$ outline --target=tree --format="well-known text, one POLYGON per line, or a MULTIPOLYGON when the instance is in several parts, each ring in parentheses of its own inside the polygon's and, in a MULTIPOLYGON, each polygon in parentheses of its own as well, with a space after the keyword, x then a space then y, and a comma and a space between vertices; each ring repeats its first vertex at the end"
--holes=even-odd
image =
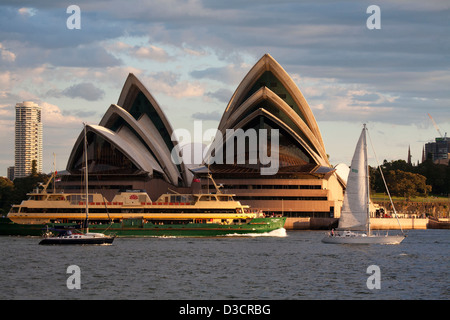
MULTIPOLYGON (((384 175, 387 176, 389 171, 401 170, 402 171, 420 175, 426 178, 426 185, 431 186, 431 190, 427 188, 429 192, 435 195, 450 195, 450 165, 436 164, 430 159, 429 159, 415 166, 409 165, 403 160, 397 160, 389 162, 384 160, 382 167, 384 175)), ((370 186, 372 191, 379 192, 385 192, 385 187, 380 174, 379 169, 370 168, 370 186)), ((400 195, 404 197, 404 194, 400 195)))
POLYGON ((44 184, 48 181, 49 177, 45 174, 38 174, 34 175, 32 174, 26 177, 14 179, 14 195, 12 199, 13 203, 16 204, 27 198, 27 194, 40 185, 41 183, 44 184))
POLYGON ((6 178, 2 177, 0 177, 0 216, 6 215, 9 211, 11 206, 14 193, 14 186, 13 182, 6 178))
POLYGON ((431 190, 431 186, 426 184, 426 177, 419 174, 404 171, 400 170, 390 170, 386 175, 386 181, 388 185, 391 194, 397 196, 403 196, 408 199, 421 195, 426 197, 431 190))
POLYGON ((432 186, 432 193, 436 195, 448 195, 450 192, 450 165, 437 164, 433 163, 431 159, 425 161, 418 166, 416 171, 427 178, 427 183, 432 186))
POLYGON ((32 165, 31 176, 36 177, 38 175, 37 168, 37 162, 36 160, 32 160, 32 165))

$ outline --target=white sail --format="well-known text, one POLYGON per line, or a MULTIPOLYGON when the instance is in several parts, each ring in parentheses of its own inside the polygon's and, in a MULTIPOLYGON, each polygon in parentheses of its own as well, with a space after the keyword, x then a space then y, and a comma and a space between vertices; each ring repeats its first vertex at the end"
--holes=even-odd
POLYGON ((364 127, 357 144, 352 160, 349 174, 347 182, 347 188, 345 192, 343 204, 338 229, 353 230, 366 231, 368 222, 368 202, 367 163, 366 134, 364 127))
POLYGON ((345 230, 337 232, 332 231, 321 241, 325 243, 346 244, 398 244, 402 242, 406 235, 396 235, 392 236, 376 234, 372 234, 370 228, 369 205, 369 185, 367 153, 366 134, 366 128, 365 124, 363 130, 357 144, 353 157, 347 181, 347 187, 344 196, 344 201, 339 222, 338 229, 345 230), (352 232, 354 231, 364 231, 362 232, 352 232))

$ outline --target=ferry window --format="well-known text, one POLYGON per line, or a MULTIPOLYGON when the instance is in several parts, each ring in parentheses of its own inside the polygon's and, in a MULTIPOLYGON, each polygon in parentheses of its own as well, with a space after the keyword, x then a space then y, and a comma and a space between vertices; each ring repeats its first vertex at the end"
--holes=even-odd
POLYGON ((53 196, 49 196, 48 200, 51 201, 56 201, 65 200, 64 196, 60 195, 51 195, 53 196))
POLYGON ((172 195, 171 198, 170 202, 174 202, 177 203, 181 202, 185 202, 185 197, 184 197, 180 195, 172 195))
POLYGON ((203 195, 205 196, 201 196, 199 200, 200 201, 215 201, 217 200, 215 196, 203 195))

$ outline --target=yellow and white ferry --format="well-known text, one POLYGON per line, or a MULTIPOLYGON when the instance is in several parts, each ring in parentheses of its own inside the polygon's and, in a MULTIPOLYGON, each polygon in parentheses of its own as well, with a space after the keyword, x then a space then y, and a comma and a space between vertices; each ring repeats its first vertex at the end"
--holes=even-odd
POLYGON ((223 194, 217 188, 217 193, 211 194, 182 194, 174 193, 161 195, 156 201, 152 200, 144 190, 124 190, 120 192, 110 201, 106 200, 102 194, 60 193, 47 191, 48 182, 42 190, 37 190, 29 194, 29 198, 21 203, 12 207, 6 219, 0 219, 0 235, 40 235, 43 229, 81 224, 86 218, 86 208, 89 207, 89 229, 93 231, 120 236, 220 236, 230 234, 264 233, 283 228, 286 217, 265 217, 264 213, 252 211, 249 206, 243 205, 230 194, 223 194))

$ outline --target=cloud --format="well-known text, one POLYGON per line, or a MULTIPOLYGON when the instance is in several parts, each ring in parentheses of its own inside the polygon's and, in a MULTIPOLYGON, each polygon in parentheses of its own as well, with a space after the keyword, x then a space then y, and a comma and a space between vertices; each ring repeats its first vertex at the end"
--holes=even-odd
MULTIPOLYGON (((102 41, 119 37, 123 34, 125 25, 130 24, 123 20, 121 24, 117 24, 118 20, 112 20, 107 6, 101 10, 94 12, 90 10, 85 4, 81 5, 81 29, 77 30, 71 30, 66 27, 66 20, 70 15, 66 13, 67 4, 55 2, 45 5, 41 5, 36 1, 28 2, 33 7, 25 7, 17 6, 17 2, 2 1, 0 13, 0 38, 3 41, 10 41, 14 40, 24 43, 31 47, 36 47, 42 50, 49 50, 59 48, 73 48, 83 45, 92 45, 102 41)), ((24 0, 20 2, 24 5, 24 0)))
POLYGON ((221 102, 226 103, 228 103, 232 96, 233 92, 230 90, 223 88, 222 88, 212 92, 207 92, 205 95, 208 97, 214 98, 221 102))
POLYGON ((73 115, 79 118, 88 118, 93 116, 97 114, 97 112, 95 111, 76 110, 72 110, 68 111, 69 110, 65 110, 62 112, 64 116, 69 115, 73 115))
MULTIPOLYGON (((376 3, 381 7, 381 30, 367 30, 366 25, 368 1, 294 1, 182 0, 126 2, 118 0, 78 1, 81 11, 81 30, 66 29, 67 3, 48 0, 3 0, 0 5, 0 104, 13 106, 26 98, 42 99, 68 97, 79 99, 58 112, 49 107, 54 118, 71 117, 74 124, 84 116, 82 103, 92 105, 110 95, 118 96, 129 71, 135 73, 157 99, 162 95, 163 104, 170 106, 174 103, 199 119, 219 119, 220 115, 207 107, 226 104, 237 86, 256 61, 265 53, 270 53, 297 83, 319 121, 378 121, 391 124, 417 124, 427 120, 428 111, 437 119, 448 119, 450 76, 448 60, 450 19, 450 2, 435 0, 415 0, 395 2, 380 0, 376 3)), ((179 121, 189 121, 189 117, 179 121)))
POLYGON ((97 101, 102 99, 105 94, 104 90, 100 89, 93 84, 84 82, 77 84, 73 85, 63 90, 55 89, 51 89, 47 91, 46 96, 51 97, 55 97, 59 98, 63 96, 75 99, 80 98, 90 101, 97 101))
POLYGON ((189 55, 195 56, 199 56, 198 57, 207 55, 207 52, 204 50, 195 50, 190 48, 184 47, 183 50, 183 52, 189 55))
POLYGON ((23 16, 28 16, 30 17, 36 15, 37 11, 36 9, 32 8, 27 8, 23 7, 18 10, 18 13, 23 16))
POLYGON ((103 90, 98 88, 94 85, 91 83, 79 83, 81 84, 74 85, 69 87, 62 91, 62 94, 68 97, 73 98, 82 98, 89 101, 94 101, 102 99, 104 95, 104 91, 103 90))
POLYGON ((380 98, 379 94, 375 93, 363 93, 359 94, 359 93, 353 95, 354 100, 361 101, 376 101, 380 98))
POLYGON ((217 111, 214 111, 210 112, 197 112, 191 115, 194 120, 209 120, 218 121, 221 119, 222 115, 222 113, 217 111))
POLYGON ((137 48, 134 52, 134 55, 138 57, 138 58, 149 59, 158 61, 162 62, 166 62, 169 60, 169 56, 165 50, 161 48, 152 45, 148 47, 141 47, 137 48))
POLYGON ((233 64, 228 65, 223 67, 211 67, 201 70, 195 70, 190 72, 190 76, 196 79, 210 79, 218 81, 227 84, 234 84, 241 80, 244 76, 246 71, 248 73, 248 66, 244 64, 237 66, 233 64))
POLYGON ((197 82, 191 81, 179 81, 179 75, 172 72, 157 72, 159 73, 154 73, 148 76, 141 77, 142 81, 151 92, 162 93, 168 96, 178 98, 176 99, 195 97, 199 97, 204 95, 205 90, 203 85, 197 82))
POLYGON ((144 59, 153 60, 161 62, 166 62, 173 59, 167 52, 166 50, 160 47, 154 45, 142 46, 135 45, 135 46, 130 45, 121 41, 119 41, 111 45, 108 45, 108 48, 111 50, 124 54, 124 53, 132 57, 139 59, 144 59))
POLYGON ((90 46, 81 46, 74 48, 61 48, 52 50, 42 57, 44 61, 55 66, 82 67, 90 67, 101 68, 122 65, 122 61, 118 59, 105 50, 101 45, 94 45, 90 46))
POLYGON ((11 73, 10 71, 6 71, 4 72, 0 72, 0 87, 4 90, 10 87, 11 83, 11 73))
POLYGON ((16 55, 12 52, 8 50, 3 47, 2 43, 0 43, 0 56, 2 61, 9 62, 14 62, 16 58, 16 55))
POLYGON ((11 107, 13 106, 6 104, 2 104, 4 105, 0 105, 0 119, 2 119, 4 121, 10 121, 15 119, 14 107, 11 107))
POLYGON ((64 114, 58 106, 44 101, 40 101, 39 104, 41 106, 42 114, 42 120, 44 128, 53 128, 72 127, 80 127, 82 120, 76 116, 64 114))

